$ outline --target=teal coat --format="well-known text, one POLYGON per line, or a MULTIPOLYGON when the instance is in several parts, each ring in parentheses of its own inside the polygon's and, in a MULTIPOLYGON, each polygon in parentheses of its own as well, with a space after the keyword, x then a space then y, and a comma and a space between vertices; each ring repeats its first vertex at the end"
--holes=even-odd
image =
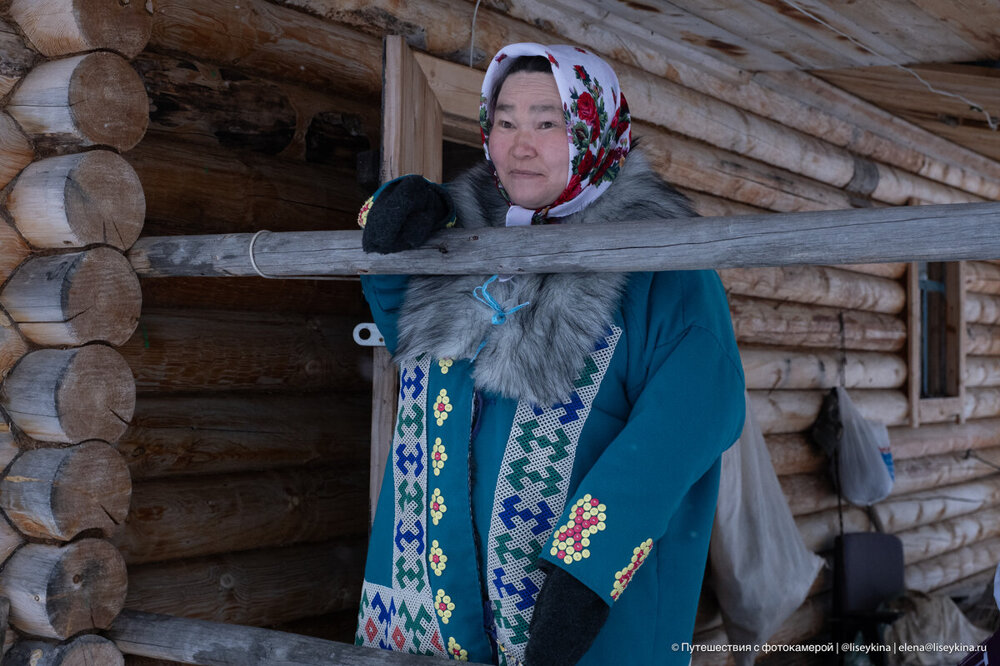
MULTIPOLYGON (((740 435, 744 417, 743 376, 724 291, 714 271, 630 274, 620 305, 603 339, 598 340, 568 402, 544 408, 474 390, 469 361, 422 358, 401 366, 400 410, 370 542, 357 638, 358 644, 485 662, 515 664, 523 653, 535 595, 545 578, 535 563, 541 557, 573 575, 611 606, 608 620, 580 664, 599 666, 616 663, 687 664, 691 655, 677 646, 691 640, 718 492, 720 456, 740 435)), ((390 352, 396 348, 398 315, 408 282, 405 276, 362 277, 365 294, 390 352)))

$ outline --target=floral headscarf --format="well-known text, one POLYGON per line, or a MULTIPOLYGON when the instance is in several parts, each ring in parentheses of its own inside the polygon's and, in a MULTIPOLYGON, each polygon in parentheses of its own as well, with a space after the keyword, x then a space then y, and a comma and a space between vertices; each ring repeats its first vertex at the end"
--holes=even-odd
MULTIPOLYGON (((507 226, 547 223, 583 209, 599 197, 617 176, 630 147, 631 137, 629 109, 615 73, 607 63, 595 55, 581 48, 565 45, 546 46, 535 43, 519 43, 506 46, 497 53, 487 70, 482 88, 480 107, 480 122, 486 159, 490 160, 488 144, 493 109, 489 108, 495 86, 516 58, 522 56, 540 56, 548 58, 563 104, 569 147, 569 174, 566 188, 549 207, 530 211, 512 203, 507 215, 507 226)), ((508 200, 507 194, 497 178, 498 187, 508 200)))

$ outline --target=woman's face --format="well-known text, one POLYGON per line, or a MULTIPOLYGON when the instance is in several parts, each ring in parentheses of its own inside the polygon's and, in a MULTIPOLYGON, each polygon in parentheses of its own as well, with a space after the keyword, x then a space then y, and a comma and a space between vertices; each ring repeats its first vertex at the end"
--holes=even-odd
POLYGON ((489 141, 489 153, 501 182, 512 203, 527 209, 540 209, 552 203, 567 186, 569 166, 569 145, 562 103, 554 77, 550 74, 535 72, 519 72, 510 76, 504 81, 497 99, 489 141))

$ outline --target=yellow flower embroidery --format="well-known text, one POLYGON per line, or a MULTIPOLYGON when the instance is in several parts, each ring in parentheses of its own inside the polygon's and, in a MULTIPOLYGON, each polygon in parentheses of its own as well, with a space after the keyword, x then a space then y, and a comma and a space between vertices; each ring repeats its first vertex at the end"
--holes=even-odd
POLYGON ((370 210, 374 202, 374 197, 369 197, 362 207, 359 212, 358 219, 358 226, 363 229, 365 228, 367 221, 367 217, 370 210))
POLYGON ((453 365, 454 362, 453 359, 439 359, 438 363, 442 374, 447 374, 449 370, 453 365))
POLYGON ((429 556, 429 561, 431 569, 436 575, 440 576, 446 567, 447 558, 437 540, 432 540, 429 556))
POLYGON ((644 562, 651 551, 653 544, 653 540, 649 538, 633 550, 633 554, 629 565, 615 573, 615 580, 612 590, 610 594, 614 600, 618 599, 630 582, 633 575, 644 562))
POLYGON ((451 601, 449 594, 448 596, 443 589, 438 589, 435 599, 435 609, 444 624, 448 623, 456 604, 451 601))
POLYGON ((458 644, 454 637, 449 637, 448 646, 448 652, 452 657, 454 659, 460 661, 468 661, 468 654, 466 650, 462 648, 460 644, 458 644))
POLYGON ((587 493, 582 499, 578 500, 570 510, 570 520, 555 532, 550 554, 557 557, 567 564, 590 557, 590 537, 606 528, 606 506, 587 493))
POLYGON ((431 463, 434 475, 438 476, 448 458, 445 448, 440 437, 436 438, 432 448, 432 454, 431 463))
POLYGON ((441 389, 434 404, 434 413, 437 425, 442 426, 444 422, 448 417, 448 414, 452 411, 453 407, 450 403, 450 400, 445 389, 441 389))
POLYGON ((430 511, 433 524, 438 525, 439 521, 447 509, 439 488, 434 488, 430 504, 430 511))

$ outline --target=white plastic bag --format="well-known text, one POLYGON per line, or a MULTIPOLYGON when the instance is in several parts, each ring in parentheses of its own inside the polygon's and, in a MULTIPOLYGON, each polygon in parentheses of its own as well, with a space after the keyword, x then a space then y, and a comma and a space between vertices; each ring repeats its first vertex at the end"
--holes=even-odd
POLYGON ((820 416, 813 428, 813 436, 823 447, 832 460, 837 456, 832 471, 835 481, 839 475, 840 492, 845 499, 858 506, 868 506, 888 496, 891 492, 894 480, 894 472, 887 427, 883 424, 865 419, 851 400, 845 388, 837 387, 825 397, 820 416))
MULTIPOLYGON (((746 419, 741 438, 723 454, 719 497, 710 546, 710 581, 720 606, 730 644, 762 644, 802 605, 823 561, 804 545, 780 486, 761 432, 753 418, 748 398, 746 419)), ((755 653, 737 651, 734 655, 737 665, 753 664, 755 653)))

